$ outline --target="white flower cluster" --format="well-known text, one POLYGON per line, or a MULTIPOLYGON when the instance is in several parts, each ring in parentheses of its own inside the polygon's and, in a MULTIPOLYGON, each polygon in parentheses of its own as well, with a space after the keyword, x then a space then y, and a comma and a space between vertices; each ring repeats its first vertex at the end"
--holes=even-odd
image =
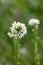
POLYGON ((35 24, 40 24, 40 23, 38 19, 30 19, 29 21, 29 25, 31 25, 31 26, 35 24))
POLYGON ((40 21, 37 19, 30 19, 28 23, 31 27, 32 25, 34 29, 32 30, 36 29, 37 31, 38 27, 39 23, 40 25, 40 21))
POLYGON ((25 25, 25 24, 18 22, 14 21, 14 23, 13 23, 11 28, 10 26, 10 32, 8 32, 8 35, 11 37, 13 37, 21 39, 23 37, 25 37, 23 36, 27 34, 27 29, 25 25))

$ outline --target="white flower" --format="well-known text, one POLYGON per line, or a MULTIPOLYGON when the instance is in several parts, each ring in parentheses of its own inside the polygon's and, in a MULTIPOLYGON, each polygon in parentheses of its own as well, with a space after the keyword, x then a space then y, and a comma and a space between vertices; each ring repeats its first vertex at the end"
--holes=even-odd
POLYGON ((40 22, 38 19, 30 19, 28 23, 30 26, 34 26, 33 27, 32 31, 34 31, 38 29, 38 24, 39 26, 40 22))
POLYGON ((6 33, 10 36, 8 37, 13 37, 21 39, 23 37, 25 37, 23 36, 27 34, 27 29, 25 25, 25 24, 18 22, 14 21, 14 22, 10 28, 10 32, 6 33))
POLYGON ((40 23, 38 19, 30 19, 28 23, 28 24, 32 26, 32 25, 36 24, 40 24, 40 23))

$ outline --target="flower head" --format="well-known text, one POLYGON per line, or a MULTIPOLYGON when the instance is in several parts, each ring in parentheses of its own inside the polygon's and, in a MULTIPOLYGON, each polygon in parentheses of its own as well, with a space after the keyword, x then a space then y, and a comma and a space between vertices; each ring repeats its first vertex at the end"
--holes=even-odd
POLYGON ((23 37, 25 37, 23 36, 27 34, 27 30, 25 24, 18 22, 14 21, 11 27, 10 28, 10 32, 8 32, 8 35, 11 37, 19 38, 20 39, 23 37))
POLYGON ((35 24, 40 24, 40 23, 38 19, 30 19, 29 21, 29 25, 31 25, 31 26, 35 24))
POLYGON ((30 19, 28 23, 30 26, 33 26, 33 30, 37 29, 35 30, 39 29, 38 28, 39 23, 40 25, 40 21, 37 19, 30 19))

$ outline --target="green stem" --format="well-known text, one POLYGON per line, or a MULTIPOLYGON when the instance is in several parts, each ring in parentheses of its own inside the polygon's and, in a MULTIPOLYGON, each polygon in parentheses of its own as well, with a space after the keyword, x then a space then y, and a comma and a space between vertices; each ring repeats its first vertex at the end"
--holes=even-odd
POLYGON ((14 61, 15 65, 20 65, 19 59, 20 59, 19 51, 20 45, 19 39, 14 39, 14 61))
POLYGON ((39 65, 39 61, 38 54, 38 43, 36 41, 35 46, 34 52, 35 56, 34 60, 36 65, 39 65))
POLYGON ((37 31, 35 31, 34 33, 33 31, 34 37, 33 41, 34 45, 34 64, 36 65, 40 65, 40 62, 38 56, 38 42, 37 31))

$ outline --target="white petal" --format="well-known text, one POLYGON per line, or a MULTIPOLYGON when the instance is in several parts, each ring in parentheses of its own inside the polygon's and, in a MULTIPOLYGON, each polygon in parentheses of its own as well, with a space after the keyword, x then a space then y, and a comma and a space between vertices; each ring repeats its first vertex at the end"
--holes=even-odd
POLYGON ((30 19, 28 23, 30 25, 36 24, 40 24, 39 20, 37 19, 30 19))

